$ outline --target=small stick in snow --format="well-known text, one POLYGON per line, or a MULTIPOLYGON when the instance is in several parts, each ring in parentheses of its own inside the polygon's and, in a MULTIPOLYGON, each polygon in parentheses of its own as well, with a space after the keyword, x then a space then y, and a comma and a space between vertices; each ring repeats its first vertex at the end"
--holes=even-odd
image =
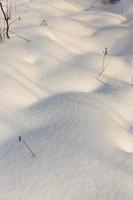
POLYGON ((45 19, 41 21, 43 22, 40 23, 40 26, 47 26, 48 24, 46 20, 45 19))
POLYGON ((10 16, 8 16, 9 13, 7 11, 7 15, 6 13, 3 7, 3 5, 0 1, 0 8, 3 14, 5 22, 6 22, 6 37, 9 39, 10 38, 9 33, 10 25, 9 24, 10 16))
POLYGON ((106 56, 108 53, 108 49, 106 47, 105 50, 103 52, 103 57, 102 66, 102 70, 101 71, 97 77, 97 79, 103 83, 104 85, 105 83, 104 82, 100 80, 100 77, 104 72, 106 68, 105 64, 105 60, 106 56))
POLYGON ((9 31, 9 32, 14 34, 18 37, 28 42, 32 42, 30 40, 20 35, 19 35, 16 33, 12 31, 9 31))
POLYGON ((35 155, 32 151, 31 149, 22 138, 20 135, 18 138, 20 143, 21 141, 29 151, 34 158, 35 156, 35 155))

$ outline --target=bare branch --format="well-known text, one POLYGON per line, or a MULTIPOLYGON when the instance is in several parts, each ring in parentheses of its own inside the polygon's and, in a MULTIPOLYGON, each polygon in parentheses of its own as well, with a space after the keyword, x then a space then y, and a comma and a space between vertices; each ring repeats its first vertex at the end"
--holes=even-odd
POLYGON ((100 79, 100 78, 104 72, 107 67, 106 65, 105 67, 105 59, 108 53, 108 51, 106 47, 105 50, 103 52, 103 58, 102 63, 102 67, 101 71, 96 78, 101 82, 106 85, 108 84, 106 84, 101 80, 100 79))
POLYGON ((18 37, 27 41, 28 42, 32 42, 30 40, 16 33, 12 31, 9 32, 12 33, 16 35, 18 37))
POLYGON ((9 27, 10 29, 9 20, 10 19, 8 15, 9 14, 6 14, 2 4, 0 1, 0 7, 4 17, 5 23, 6 21, 6 37, 9 39, 10 38, 9 33, 9 27))

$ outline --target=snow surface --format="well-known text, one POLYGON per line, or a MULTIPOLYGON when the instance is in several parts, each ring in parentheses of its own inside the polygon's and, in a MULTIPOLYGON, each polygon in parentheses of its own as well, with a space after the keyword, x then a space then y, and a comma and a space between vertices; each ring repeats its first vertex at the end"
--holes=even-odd
MULTIPOLYGON (((120 200, 133 200, 133 0, 123 0, 113 5, 98 5, 95 1, 81 0, 18 0, 12 2, 12 20, 22 18, 11 25, 11 30, 22 37, 29 39, 29 42, 11 33, 11 39, 0 44, 0 200, 120 200), (105 60, 106 69, 98 81, 97 77, 101 71, 102 66, 103 52, 105 48, 108 48, 108 53, 105 60), (18 140, 19 135, 29 146, 35 155, 34 159, 23 143, 18 140), (46 19, 48 25, 39 26, 44 19, 46 19)), ((2 27, 2 14, 0 20, 2 27)))

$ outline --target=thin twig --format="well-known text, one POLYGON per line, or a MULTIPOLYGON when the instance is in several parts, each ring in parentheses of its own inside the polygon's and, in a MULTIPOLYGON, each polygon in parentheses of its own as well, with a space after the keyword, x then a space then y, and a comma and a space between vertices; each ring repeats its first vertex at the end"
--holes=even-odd
POLYGON ((12 33, 16 35, 18 37, 27 41, 27 42, 31 42, 32 41, 28 39, 12 31, 9 32, 12 33))
POLYGON ((101 82, 106 85, 108 84, 104 83, 101 79, 100 81, 100 78, 104 72, 107 67, 106 65, 105 67, 105 59, 108 52, 107 48, 105 48, 105 50, 103 52, 103 58, 102 63, 102 67, 101 71, 96 78, 101 82))
POLYGON ((20 143, 21 141, 26 147, 29 151, 34 158, 35 156, 35 155, 32 151, 31 149, 22 138, 20 135, 18 138, 20 143))
POLYGON ((6 14, 3 7, 2 3, 0 1, 0 7, 4 17, 4 19, 6 23, 6 36, 9 40, 10 37, 9 34, 9 28, 10 28, 9 24, 9 20, 8 13, 6 16, 6 14))
MULTIPOLYGON (((9 22, 9 26, 13 24, 18 20, 20 21, 20 17, 16 19, 10 23, 9 22)), ((6 30, 6 28, 3 28, 1 32, 2 35, 6 30)), ((11 32, 10 30, 9 32, 11 32)))
POLYGON ((97 77, 95 78, 102 83, 107 86, 109 86, 109 85, 97 77))
POLYGON ((41 21, 43 22, 40 23, 40 26, 47 26, 48 25, 46 20, 45 19, 41 21))

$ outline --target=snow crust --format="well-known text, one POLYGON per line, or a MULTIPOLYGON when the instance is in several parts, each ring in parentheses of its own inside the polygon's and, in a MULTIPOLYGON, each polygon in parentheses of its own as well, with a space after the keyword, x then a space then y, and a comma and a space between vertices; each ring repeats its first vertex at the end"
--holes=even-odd
MULTIPOLYGON (((11 39, 0 43, 0 200, 108 200, 133 200, 133 0, 123 0, 113 5, 100 5, 93 1, 83 0, 12 0, 12 20, 19 18, 21 19, 11 25, 11 39), (107 47, 108 51, 105 61, 106 69, 98 81, 97 77, 101 71, 102 67, 103 52, 107 47), (33 157, 23 143, 17 139, 20 135, 26 143, 32 150, 36 157, 33 157), (40 25, 45 18, 47 25, 40 25), (13 32, 17 33, 21 37, 17 37, 13 32), (29 42, 22 38, 22 37, 31 40, 29 42)), ((0 26, 2 27, 3 23, 1 19, 0 26)))

